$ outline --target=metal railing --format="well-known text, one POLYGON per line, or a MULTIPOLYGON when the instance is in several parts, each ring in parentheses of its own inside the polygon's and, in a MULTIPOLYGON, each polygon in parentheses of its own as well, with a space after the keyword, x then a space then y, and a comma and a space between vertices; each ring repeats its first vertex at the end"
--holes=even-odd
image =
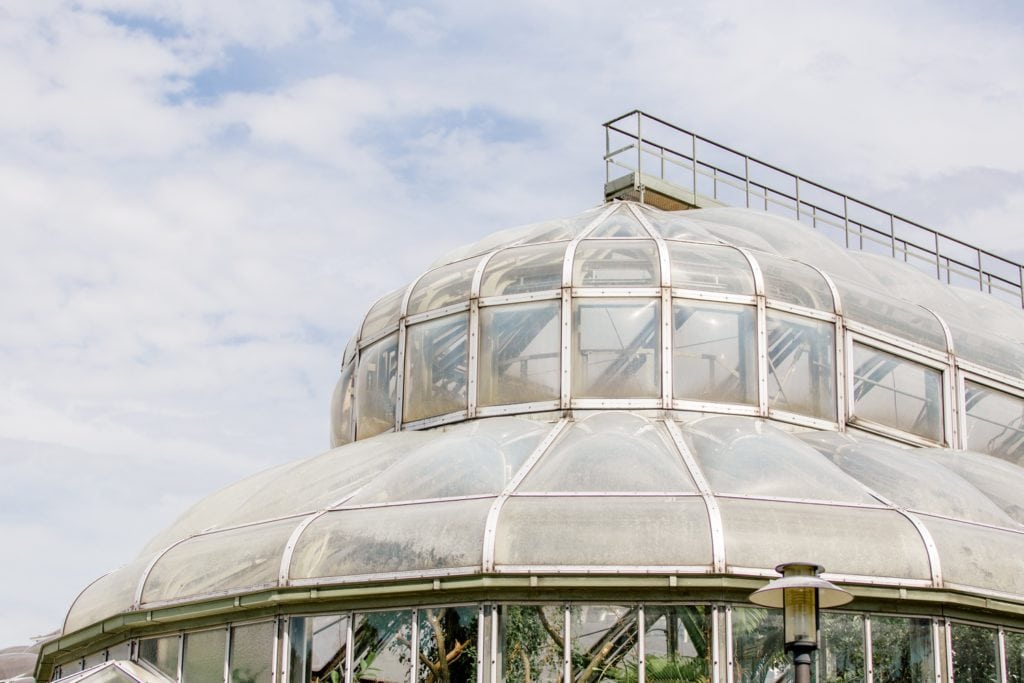
POLYGON ((636 109, 604 124, 606 141, 606 185, 633 174, 635 184, 642 189, 645 178, 655 178, 690 195, 696 205, 703 198, 719 204, 757 208, 796 219, 826 233, 828 237, 844 246, 898 258, 948 283, 977 289, 1024 308, 1024 266, 730 148, 636 109))

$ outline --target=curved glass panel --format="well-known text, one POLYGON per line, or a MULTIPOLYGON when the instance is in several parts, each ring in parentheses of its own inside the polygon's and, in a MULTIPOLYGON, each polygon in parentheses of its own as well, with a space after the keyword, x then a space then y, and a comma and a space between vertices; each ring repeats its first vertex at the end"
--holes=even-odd
POLYGON ((897 511, 769 501, 718 499, 725 532, 726 560, 730 567, 772 568, 778 564, 779 558, 812 556, 832 573, 881 577, 931 580, 930 565, 924 543, 912 523, 897 511))
POLYGON ((461 607, 427 607, 418 610, 418 655, 419 663, 417 680, 421 683, 434 683, 463 681, 468 682, 477 680, 478 653, 477 648, 479 622, 477 606, 461 607))
POLYGON ((408 304, 407 315, 412 315, 469 300, 473 276, 481 258, 477 257, 443 266, 424 275, 416 284, 408 304))
POLYGON ((926 457, 936 460, 970 482, 1010 516, 1019 522, 1024 523, 1024 499, 1020 496, 1024 488, 1024 469, 1000 459, 977 453, 954 451, 943 449, 922 449, 917 452, 926 457))
POLYGON ((755 309, 749 306, 683 301, 676 299, 673 303, 672 373, 673 373, 673 398, 712 402, 757 404, 757 382, 755 309))
POLYGON ((853 346, 853 416, 936 441, 943 441, 943 429, 942 373, 937 370, 855 342, 853 346))
POLYGON ((809 319, 769 309, 766 316, 769 408, 805 415, 836 422, 837 408, 835 360, 835 326, 831 323, 809 319))
POLYGON ((502 509, 496 531, 495 562, 502 565, 621 566, 711 566, 710 528, 705 504, 700 497, 516 497, 508 500, 502 509))
POLYGON ((701 225, 687 217, 688 211, 666 212, 640 204, 638 208, 657 234, 668 240, 689 240, 717 243, 721 241, 712 235, 701 225))
POLYGON ((345 366, 349 364, 355 357, 358 341, 358 335, 353 335, 349 340, 346 346, 343 354, 342 365, 345 366))
POLYGON ((353 413, 353 381, 355 364, 349 364, 343 369, 332 394, 331 405, 331 448, 337 447, 352 441, 353 413))
POLYGON ((180 599, 220 592, 235 592, 241 590, 277 584, 282 553, 290 535, 302 518, 294 518, 276 522, 239 528, 197 536, 178 544, 157 561, 150 574, 143 589, 142 602, 146 604, 180 599))
POLYGON ((585 230, 587 226, 595 220, 608 208, 605 204, 586 211, 574 217, 537 225, 535 230, 523 239, 523 244, 535 244, 545 242, 562 241, 576 238, 585 230))
POLYGON ((389 329, 397 328, 399 319, 401 304, 408 286, 404 286, 384 296, 373 305, 367 314, 361 329, 360 339, 364 340, 369 339, 389 329))
POLYGON ((404 683, 410 680, 412 664, 411 652, 412 634, 412 612, 407 610, 359 613, 355 616, 353 632, 353 665, 352 680, 361 682, 394 683, 404 683))
POLYGON ((737 250, 731 247, 706 244, 669 242, 667 246, 671 265, 671 283, 673 288, 715 293, 753 295, 755 291, 752 270, 746 258, 737 250))
POLYGON ((227 628, 219 628, 219 629, 189 633, 185 636, 182 672, 182 683, 207 683, 224 679, 227 642, 227 628))
POLYGON ((329 512, 312 523, 300 537, 294 552, 290 572, 290 579, 351 576, 456 568, 479 568, 482 560, 482 545, 485 523, 493 498, 478 499, 348 510, 329 512))
POLYGON ((1010 527, 1018 526, 1013 520, 986 496, 964 479, 931 459, 922 458, 918 452, 875 441, 856 441, 850 437, 831 432, 816 432, 799 435, 803 440, 817 449, 847 473, 872 490, 903 508, 971 521, 1010 527))
POLYGON ((540 441, 550 430, 550 425, 517 418, 498 418, 494 420, 464 423, 446 433, 443 438, 428 441, 375 478, 345 504, 355 505, 474 495, 497 495, 502 491, 540 441))
POLYGON ((954 680, 967 681, 974 683, 997 683, 999 679, 999 652, 996 629, 954 622, 950 624, 954 680))
POLYGON ((1024 533, 1000 530, 922 515, 921 520, 932 534, 941 559, 943 581, 966 586, 972 586, 1019 595, 1024 593, 1024 574, 1020 570, 1020 558, 1024 556, 1024 533))
POLYGON ((573 317, 575 334, 572 372, 573 397, 615 398, 660 397, 660 366, 659 301, 655 299, 603 299, 575 299, 573 303, 573 317))
POLYGON ((422 323, 408 327, 407 332, 404 421, 409 422, 467 409, 467 378, 468 314, 462 313, 422 323))
POLYGON ((494 255, 486 265, 481 282, 480 297, 503 296, 542 291, 557 290, 561 288, 565 253, 567 242, 518 247, 503 250, 494 255))
POLYGON ((670 492, 695 492, 696 488, 679 454, 669 446, 668 436, 661 425, 629 413, 609 412, 595 414, 573 425, 555 444, 548 449, 517 490, 524 492, 670 492))
POLYGON ((632 213, 626 207, 621 207, 602 222, 589 234, 587 238, 646 238, 650 236, 632 213))
POLYGON ((776 300, 812 309, 831 312, 835 310, 831 291, 819 272, 806 264, 762 253, 758 253, 756 259, 762 273, 766 297, 770 300, 776 300))
POLYGON ((272 654, 276 645, 275 625, 272 621, 231 627, 229 662, 229 682, 234 683, 271 683, 274 679, 272 668, 272 654))
POLYGON ((1000 457, 1015 464, 1024 465, 1024 399, 966 380, 965 385, 966 424, 966 443, 968 449, 1000 457))
POLYGON ((871 632, 873 680, 882 683, 930 683, 936 680, 932 628, 930 619, 881 616, 871 616, 871 632))
POLYGON ((660 272, 657 246, 653 240, 634 240, 630 241, 610 240, 588 240, 578 242, 574 257, 572 283, 574 287, 660 287, 660 272))
POLYGON ((552 301, 481 307, 479 311, 480 330, 480 350, 478 366, 478 405, 487 406, 555 400, 559 398, 561 357, 560 352, 561 333, 560 301, 552 301))
POLYGON ((954 342, 955 356, 1018 379, 1024 378, 1024 351, 1019 344, 992 334, 986 324, 980 323, 972 329, 965 329, 961 324, 948 322, 954 342))
POLYGON ((873 504, 878 503, 859 484, 815 450, 794 437, 767 423, 754 418, 726 416, 701 419, 681 426, 684 437, 713 492, 725 494, 757 495, 803 499, 814 498, 828 501, 873 504))
POLYGON ((889 294, 866 288, 843 279, 834 278, 840 297, 844 316, 921 345, 945 352, 947 347, 944 331, 936 318, 926 310, 916 305, 900 300, 889 294))
POLYGON ((136 590, 142 574, 152 559, 152 554, 136 559, 124 566, 103 576, 84 589, 70 608, 66 618, 63 633, 67 634, 93 624, 113 615, 129 610, 133 604, 136 590))
POLYGON ((396 391, 398 368, 398 335, 395 334, 379 341, 361 351, 355 379, 356 418, 356 438, 363 439, 395 428, 396 391))

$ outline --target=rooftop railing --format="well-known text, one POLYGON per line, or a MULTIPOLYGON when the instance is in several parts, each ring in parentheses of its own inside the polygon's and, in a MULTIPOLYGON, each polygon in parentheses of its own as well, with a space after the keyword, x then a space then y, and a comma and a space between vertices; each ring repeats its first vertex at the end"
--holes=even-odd
POLYGON ((719 205, 751 207, 792 218, 827 233, 828 237, 849 248, 890 255, 950 284, 977 289, 1024 308, 1024 266, 733 149, 636 109, 604 124, 606 136, 606 196, 620 196, 630 191, 639 192, 641 202, 649 186, 681 203, 699 207, 719 205))

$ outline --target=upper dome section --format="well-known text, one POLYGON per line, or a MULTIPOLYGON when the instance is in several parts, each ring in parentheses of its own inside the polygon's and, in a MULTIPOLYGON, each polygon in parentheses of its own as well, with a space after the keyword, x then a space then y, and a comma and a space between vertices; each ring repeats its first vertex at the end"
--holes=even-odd
POLYGON ((1020 462, 1024 454, 1024 313, 983 294, 955 289, 892 259, 844 250, 802 223, 757 211, 727 208, 668 213, 628 201, 591 209, 578 216, 500 232, 449 254, 415 281, 374 303, 347 349, 332 403, 332 442, 334 446, 393 430, 414 429, 490 415, 598 408, 685 410, 761 416, 823 429, 860 428, 913 444, 969 448, 1020 462))

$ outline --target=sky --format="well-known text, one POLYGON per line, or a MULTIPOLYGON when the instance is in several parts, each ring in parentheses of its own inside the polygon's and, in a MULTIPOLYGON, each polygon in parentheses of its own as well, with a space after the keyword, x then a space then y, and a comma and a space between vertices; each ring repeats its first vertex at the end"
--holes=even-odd
POLYGON ((503 228, 576 214, 602 202, 604 121, 636 108, 1001 254, 1024 260, 1024 4, 998 1, 732 2, 652 1, 634 5, 600 0, 498 2, 327 0, 0 0, 0 648, 60 628, 67 607, 87 583, 133 558, 147 540, 199 498, 252 472, 327 450, 329 400, 345 344, 372 301, 415 277, 447 250, 503 228))

